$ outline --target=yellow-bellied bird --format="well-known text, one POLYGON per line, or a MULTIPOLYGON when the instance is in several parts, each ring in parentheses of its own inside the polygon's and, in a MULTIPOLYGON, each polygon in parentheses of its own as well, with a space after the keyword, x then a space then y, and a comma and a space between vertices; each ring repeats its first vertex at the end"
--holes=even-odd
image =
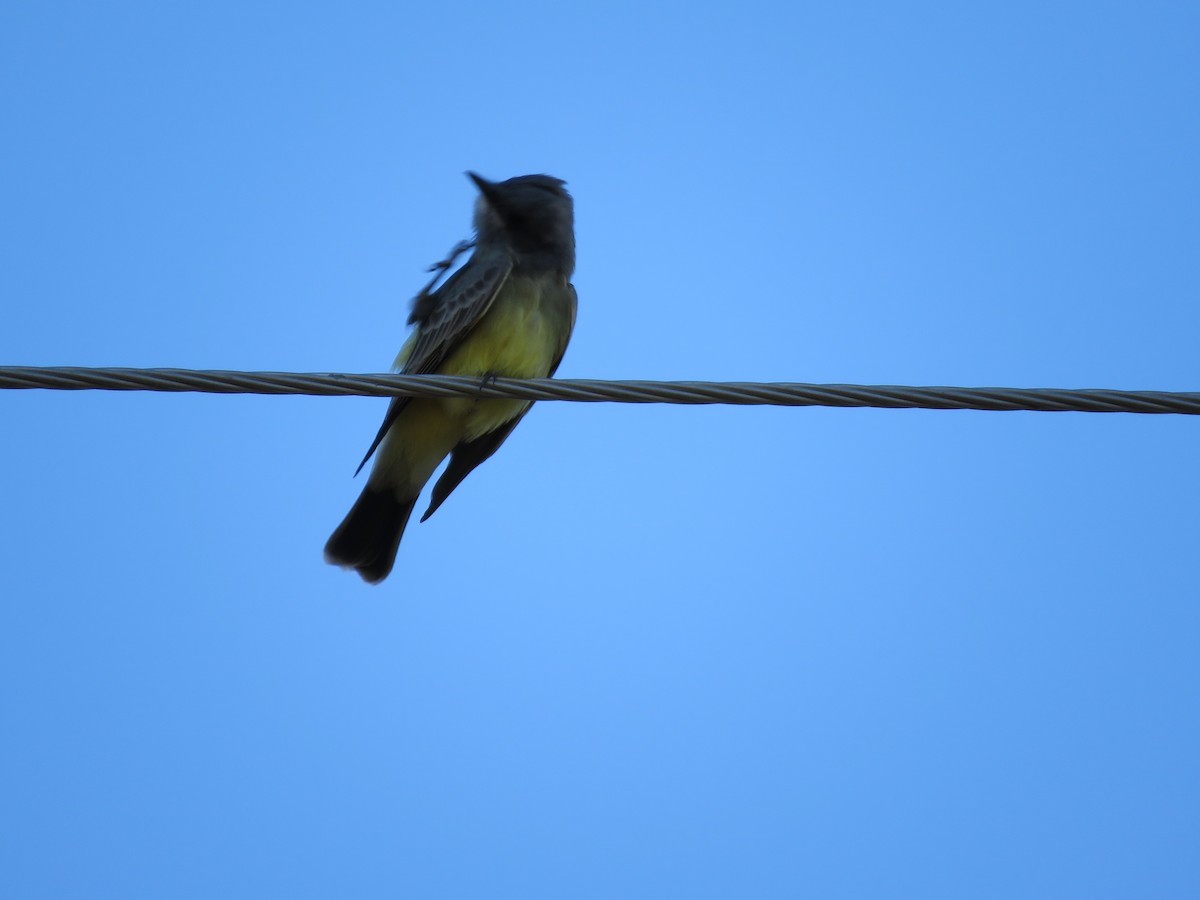
MULTIPOLYGON (((545 175, 525 175, 494 183, 468 172, 480 191, 474 211, 475 249, 469 260, 437 290, 417 297, 408 322, 417 326, 397 356, 396 367, 406 374, 444 374, 489 377, 548 377, 556 371, 567 346, 576 316, 576 291, 570 282, 575 260, 572 200, 561 180, 545 175)), ((329 563, 355 569, 366 582, 379 583, 390 574, 403 532, 424 485, 448 454, 451 460, 432 490, 431 502, 420 521, 427 519, 474 468, 495 452, 530 408, 530 401, 462 398, 435 399, 396 397, 391 402, 380 429, 359 468, 378 450, 370 476, 358 500, 326 543, 325 558, 329 563)))

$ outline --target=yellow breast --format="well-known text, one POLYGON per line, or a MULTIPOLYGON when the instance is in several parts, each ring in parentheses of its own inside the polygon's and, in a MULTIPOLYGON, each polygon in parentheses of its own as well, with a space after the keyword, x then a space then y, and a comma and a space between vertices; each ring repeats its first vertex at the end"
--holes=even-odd
MULTIPOLYGON (((510 277, 484 317, 438 369, 438 373, 484 377, 491 375, 519 378, 546 377, 560 353, 570 326, 570 320, 556 314, 544 293, 544 287, 551 291, 561 290, 558 285, 524 277, 510 277)), ((448 414, 466 418, 465 429, 469 439, 488 432, 523 412, 529 405, 528 401, 505 400, 480 401, 462 398, 443 401, 448 414)))

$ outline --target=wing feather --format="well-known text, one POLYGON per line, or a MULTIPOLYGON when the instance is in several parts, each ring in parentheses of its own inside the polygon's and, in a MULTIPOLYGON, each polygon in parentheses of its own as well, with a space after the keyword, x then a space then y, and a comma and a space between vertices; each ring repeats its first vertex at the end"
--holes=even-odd
MULTIPOLYGON (((416 339, 402 370, 402 374, 433 374, 466 335, 487 313, 513 268, 513 262, 508 254, 490 254, 482 257, 478 252, 434 293, 418 301, 408 321, 417 324, 416 339)), ((376 436, 355 473, 359 473, 377 449, 392 425, 411 399, 407 397, 394 397, 376 436)))

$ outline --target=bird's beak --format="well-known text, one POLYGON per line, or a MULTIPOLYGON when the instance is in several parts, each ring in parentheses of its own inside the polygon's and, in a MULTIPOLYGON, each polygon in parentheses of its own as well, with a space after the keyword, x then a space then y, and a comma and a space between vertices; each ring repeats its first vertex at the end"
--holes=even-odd
POLYGON ((491 203, 495 197, 495 184, 489 181, 476 173, 468 170, 465 174, 471 179, 486 199, 491 203))

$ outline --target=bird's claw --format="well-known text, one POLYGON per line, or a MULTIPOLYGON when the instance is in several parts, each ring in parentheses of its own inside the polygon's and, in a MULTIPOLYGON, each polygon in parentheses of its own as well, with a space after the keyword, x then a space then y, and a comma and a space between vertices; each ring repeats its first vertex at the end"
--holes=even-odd
POLYGON ((474 247, 476 243, 474 240, 462 240, 455 245, 447 258, 431 265, 426 271, 435 274, 428 284, 424 286, 412 301, 414 307, 419 304, 431 294, 446 271, 453 266, 455 261, 461 254, 474 247))
POLYGON ((457 243, 450 252, 447 258, 431 265, 426 271, 431 272, 440 272, 449 269, 454 263, 458 256, 475 246, 475 240, 465 240, 457 243))

